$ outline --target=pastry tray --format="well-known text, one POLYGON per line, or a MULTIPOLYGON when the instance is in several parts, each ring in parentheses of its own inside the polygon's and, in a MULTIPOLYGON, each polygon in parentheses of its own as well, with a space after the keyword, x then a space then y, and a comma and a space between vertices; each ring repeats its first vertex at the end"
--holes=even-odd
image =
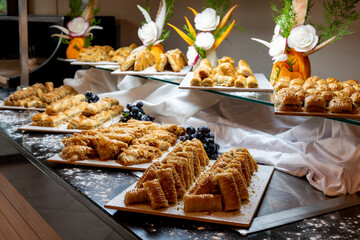
POLYGON ((0 103, 0 109, 11 110, 23 110, 38 111, 45 111, 45 108, 36 108, 32 107, 16 106, 6 106, 2 104, 4 103, 0 103))
POLYGON ((184 200, 180 200, 176 204, 172 205, 168 208, 157 210, 153 210, 148 204, 141 204, 125 205, 124 201, 125 193, 135 188, 136 182, 106 204, 105 207, 122 211, 134 212, 155 215, 177 218, 200 221, 213 223, 230 225, 240 227, 249 227, 261 202, 274 170, 274 167, 270 166, 259 165, 259 170, 253 174, 251 183, 248 188, 250 197, 248 202, 242 202, 242 204, 240 211, 230 212, 184 212, 184 200))
POLYGON ((70 61, 71 63, 69 64, 74 65, 87 65, 91 66, 108 65, 112 65, 121 67, 120 66, 119 64, 115 62, 107 61, 92 62, 88 62, 74 61, 70 61))
POLYGON ((116 70, 112 72, 111 73, 111 74, 116 75, 136 75, 140 76, 157 75, 171 75, 184 76, 188 74, 192 67, 190 66, 186 66, 179 72, 168 71, 166 70, 162 72, 157 72, 155 69, 155 67, 150 67, 142 71, 121 71, 121 69, 116 70))
POLYGON ((281 115, 300 116, 306 116, 311 117, 316 116, 320 117, 339 118, 351 118, 360 119, 360 114, 358 113, 350 114, 352 113, 339 113, 321 112, 302 112, 284 111, 279 111, 275 109, 274 114, 277 115, 281 115))
MULTIPOLYGON (((85 130, 87 129, 69 129, 67 128, 67 124, 63 124, 57 127, 50 127, 34 126, 30 123, 27 124, 22 126, 18 128, 18 130, 27 131, 44 132, 63 133, 79 133, 85 130)), ((119 122, 121 115, 119 116, 114 118, 108 121, 101 125, 99 126, 102 127, 107 127, 115 123, 119 122)))
POLYGON ((180 85, 179 84, 179 89, 187 89, 208 90, 223 91, 244 92, 271 92, 273 91, 273 87, 265 76, 264 74, 259 73, 255 73, 254 75, 258 82, 259 86, 259 88, 242 88, 232 87, 216 86, 212 87, 198 86, 192 86, 190 85, 190 81, 192 80, 194 73, 195 72, 189 72, 182 81, 180 85))
POLYGON ((141 171, 145 171, 152 163, 156 161, 160 161, 172 151, 174 147, 172 146, 158 158, 149 163, 137 164, 128 166, 122 165, 113 160, 102 161, 97 159, 88 159, 80 161, 69 161, 62 158, 60 154, 57 154, 46 160, 50 162, 75 165, 82 166, 90 166, 97 167, 114 168, 132 170, 141 171))

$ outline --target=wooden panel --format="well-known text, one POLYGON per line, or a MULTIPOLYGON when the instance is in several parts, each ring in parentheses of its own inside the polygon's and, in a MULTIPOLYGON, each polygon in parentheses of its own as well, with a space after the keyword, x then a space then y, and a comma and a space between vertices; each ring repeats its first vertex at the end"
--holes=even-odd
POLYGON ((327 112, 323 113, 319 112, 300 112, 282 111, 277 111, 276 108, 274 112, 276 116, 277 115, 281 115, 300 116, 305 116, 312 117, 317 116, 321 117, 338 118, 347 118, 351 119, 360 120, 360 114, 355 114, 347 113, 349 114, 343 113, 333 113, 327 112))
POLYGON ((243 92, 271 92, 273 91, 273 87, 264 75, 264 74, 255 73, 254 75, 256 78, 258 82, 259 86, 259 88, 242 88, 232 87, 216 86, 212 87, 198 86, 192 86, 191 87, 190 82, 193 77, 194 72, 189 72, 182 81, 179 87, 179 89, 187 89, 208 90, 220 91, 243 92))
MULTIPOLYGON (((22 204, 22 197, 18 199, 13 199, 13 201, 9 201, 7 197, 4 197, 9 194, 5 194, 2 187, 1 186, 0 193, 0 204, 1 208, 0 210, 2 213, 6 218, 22 239, 39 239, 39 238, 22 216, 20 212, 13 206, 18 204, 22 204)), ((3 180, 1 178, 1 185, 3 180)))
POLYGON ((250 198, 248 202, 242 204, 240 211, 234 212, 184 212, 184 202, 182 200, 172 205, 168 208, 157 210, 153 210, 150 205, 144 204, 124 205, 124 199, 125 193, 135 187, 136 183, 131 186, 113 199, 104 206, 107 208, 124 211, 135 212, 156 215, 177 218, 200 221, 244 227, 249 227, 259 206, 266 189, 270 181, 274 168, 275 167, 259 165, 259 172, 254 173, 250 186, 248 187, 250 198))
POLYGON ((0 239, 21 239, 20 237, 12 226, 8 221, 6 217, 5 217, 1 211, 0 212, 0 239))
MULTIPOLYGON (((30 227, 37 235, 36 238, 30 238, 27 232, 25 239, 61 239, 57 234, 39 214, 22 196, 8 181, 1 173, 0 176, 0 190, 7 200, 11 204, 13 208, 15 208, 22 218, 30 227)), ((3 212, 3 206, 1 203, 1 209, 3 212)))

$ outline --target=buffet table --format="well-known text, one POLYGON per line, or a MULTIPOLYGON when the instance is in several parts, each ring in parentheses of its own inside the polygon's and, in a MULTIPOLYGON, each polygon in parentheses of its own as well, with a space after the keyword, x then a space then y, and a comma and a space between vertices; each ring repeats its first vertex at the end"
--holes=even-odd
MULTIPOLYGON (((0 110, 0 117, 1 121, 0 128, 0 136, 9 142, 24 156, 50 178, 54 180, 121 236, 125 239, 224 239, 238 239, 242 234, 251 239, 272 237, 270 238, 309 238, 313 237, 320 238, 342 236, 349 238, 359 237, 358 228, 360 209, 360 194, 342 195, 338 197, 329 197, 312 187, 304 177, 298 178, 276 170, 273 175, 261 204, 249 229, 239 229, 224 225, 207 223, 117 211, 104 208, 104 204, 137 181, 139 173, 124 170, 76 166, 56 164, 47 162, 46 159, 59 152, 63 147, 61 141, 67 134, 59 134, 24 132, 18 131, 18 127, 30 122, 31 117, 37 112, 31 111, 0 110)), ((0 100, 4 100, 14 89, 0 89, 0 100)), ((261 98, 255 97, 252 101, 262 102, 261 98)), ((344 120, 353 123, 358 121, 344 120)), ((144 80, 144 83, 153 81, 149 80, 144 80)), ((271 101, 263 101, 269 105, 271 101)), ((260 96, 266 96, 270 98, 270 94, 260 96)))

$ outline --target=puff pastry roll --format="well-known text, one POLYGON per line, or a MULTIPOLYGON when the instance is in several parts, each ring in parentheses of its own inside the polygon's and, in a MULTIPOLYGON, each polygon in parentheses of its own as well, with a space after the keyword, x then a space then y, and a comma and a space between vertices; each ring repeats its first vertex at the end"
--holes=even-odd
POLYGON ((249 193, 247 187, 246 180, 245 180, 243 175, 238 169, 234 168, 230 168, 224 171, 232 174, 234 178, 235 183, 237 187, 238 192, 241 200, 248 200, 249 198, 249 193))
POLYGON ((257 79, 253 76, 248 76, 246 79, 246 86, 249 88, 258 88, 258 83, 257 79))
POLYGON ((99 156, 100 160, 106 160, 115 159, 119 155, 122 150, 128 147, 128 144, 125 143, 117 140, 111 139, 100 134, 98 136, 98 142, 96 146, 96 149, 99 156))
POLYGON ((174 165, 175 164, 170 163, 166 163, 161 166, 162 169, 171 169, 172 171, 173 177, 175 184, 176 194, 179 199, 183 197, 186 192, 184 185, 183 185, 181 180, 178 174, 174 165))
POLYGON ((156 179, 156 172, 159 167, 160 167, 161 163, 159 162, 154 162, 154 163, 150 165, 151 166, 147 168, 144 173, 137 182, 135 186, 137 188, 141 188, 143 187, 143 183, 156 179))
POLYGON ((206 172, 199 177, 194 186, 190 189, 189 193, 198 195, 201 194, 205 194, 216 193, 218 190, 217 183, 214 177, 214 173, 209 171, 207 172, 206 172))
POLYGON ((238 88, 245 88, 246 86, 246 77, 242 75, 237 75, 237 76, 234 82, 234 86, 238 88))
POLYGON ((329 108, 331 113, 348 113, 353 111, 352 103, 352 99, 348 97, 336 97, 332 99, 329 104, 329 108))
POLYGON ((194 73, 194 75, 192 79, 190 81, 190 85, 193 86, 201 86, 202 79, 201 78, 199 75, 199 74, 194 73))
POLYGON ((215 84, 214 80, 212 78, 208 77, 204 79, 201 81, 201 86, 209 87, 213 87, 215 84))
POLYGON ((230 63, 233 67, 235 63, 235 60, 234 59, 230 57, 225 56, 220 59, 218 59, 218 65, 222 64, 223 63, 230 63))
POLYGON ((200 140, 196 139, 192 139, 194 140, 184 142, 185 145, 190 146, 194 146, 197 150, 200 163, 201 166, 203 167, 207 166, 210 162, 210 160, 206 153, 205 149, 204 149, 203 145, 200 140))
POLYGON ((176 203, 177 201, 177 194, 175 186, 175 183, 172 171, 172 169, 168 168, 164 169, 161 169, 156 171, 156 174, 157 178, 159 181, 162 189, 169 204, 170 203, 176 203))
POLYGON ((243 148, 234 148, 230 151, 239 152, 243 152, 247 154, 249 158, 249 159, 253 166, 255 171, 258 171, 258 166, 256 162, 251 155, 248 150, 249 149, 243 148))
POLYGON ((72 161, 78 161, 88 159, 92 159, 96 158, 97 155, 96 150, 90 147, 84 146, 75 145, 71 145, 62 149, 62 157, 67 160, 72 161))
POLYGON ((149 197, 152 209, 156 209, 165 208, 169 207, 168 202, 162 189, 160 184, 159 180, 155 179, 155 180, 145 182, 143 185, 149 197))
POLYGON ((133 165, 135 164, 148 163, 152 161, 155 157, 155 155, 148 151, 140 148, 135 148, 132 146, 130 146, 130 147, 126 149, 118 156, 117 161, 119 163, 125 166, 133 165))
POLYGON ((197 195, 191 194, 189 195, 185 195, 184 200, 184 211, 187 212, 206 212, 204 211, 211 212, 217 212, 222 211, 222 200, 221 195, 215 194, 216 195, 210 194, 205 194, 197 195))
POLYGON ((124 200, 125 204, 128 205, 132 204, 139 203, 149 202, 149 198, 147 192, 145 188, 136 188, 131 190, 127 192, 126 192, 124 200))
POLYGON ((164 161, 164 163, 168 164, 172 164, 174 167, 178 175, 182 185, 184 188, 185 189, 186 189, 186 185, 185 181, 184 172, 183 163, 181 162, 175 161, 177 160, 165 158, 164 161))
POLYGON ((228 62, 226 62, 219 65, 215 68, 215 73, 221 75, 233 77, 234 77, 235 79, 236 75, 233 63, 228 62))
POLYGON ((239 210, 241 206, 241 201, 235 181, 233 175, 230 173, 220 173, 215 176, 215 178, 219 186, 221 194, 223 197, 223 201, 224 211, 228 211, 239 210))
POLYGON ((196 73, 201 77, 199 78, 204 79, 212 76, 213 69, 208 59, 203 59, 200 63, 198 67, 195 69, 195 73, 196 73))
POLYGON ((95 148, 96 144, 97 144, 98 138, 94 136, 84 135, 80 135, 80 134, 73 137, 67 137, 63 139, 62 138, 62 143, 63 143, 65 147, 73 145, 86 146, 93 148, 95 148))
POLYGON ((237 73, 242 75, 246 76, 246 77, 254 75, 253 74, 253 73, 247 62, 245 60, 241 59, 238 64, 238 66, 237 73))

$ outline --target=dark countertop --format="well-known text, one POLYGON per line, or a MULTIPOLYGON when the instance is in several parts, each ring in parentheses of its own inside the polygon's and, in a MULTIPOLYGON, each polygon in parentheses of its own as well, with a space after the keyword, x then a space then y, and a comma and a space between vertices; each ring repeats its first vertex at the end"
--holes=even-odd
MULTIPOLYGON (((244 238, 239 232, 250 231, 247 239, 321 239, 328 238, 351 239, 360 238, 359 228, 360 224, 360 194, 336 197, 328 197, 311 187, 305 178, 297 178, 278 171, 275 171, 256 216, 250 229, 236 229, 229 226, 192 221, 110 210, 103 207, 106 202, 110 200, 132 184, 137 181, 138 177, 129 171, 116 169, 85 167, 61 164, 47 163, 46 159, 59 152, 63 147, 61 139, 70 134, 61 134, 26 132, 17 131, 17 128, 31 121, 31 117, 38 112, 30 111, 0 110, 0 135, 14 145, 27 159, 44 172, 48 176, 54 180, 117 232, 126 239, 134 238, 151 239, 235 239, 244 238)), ((7 89, 0 89, 0 100, 6 99, 11 90, 7 89)))

